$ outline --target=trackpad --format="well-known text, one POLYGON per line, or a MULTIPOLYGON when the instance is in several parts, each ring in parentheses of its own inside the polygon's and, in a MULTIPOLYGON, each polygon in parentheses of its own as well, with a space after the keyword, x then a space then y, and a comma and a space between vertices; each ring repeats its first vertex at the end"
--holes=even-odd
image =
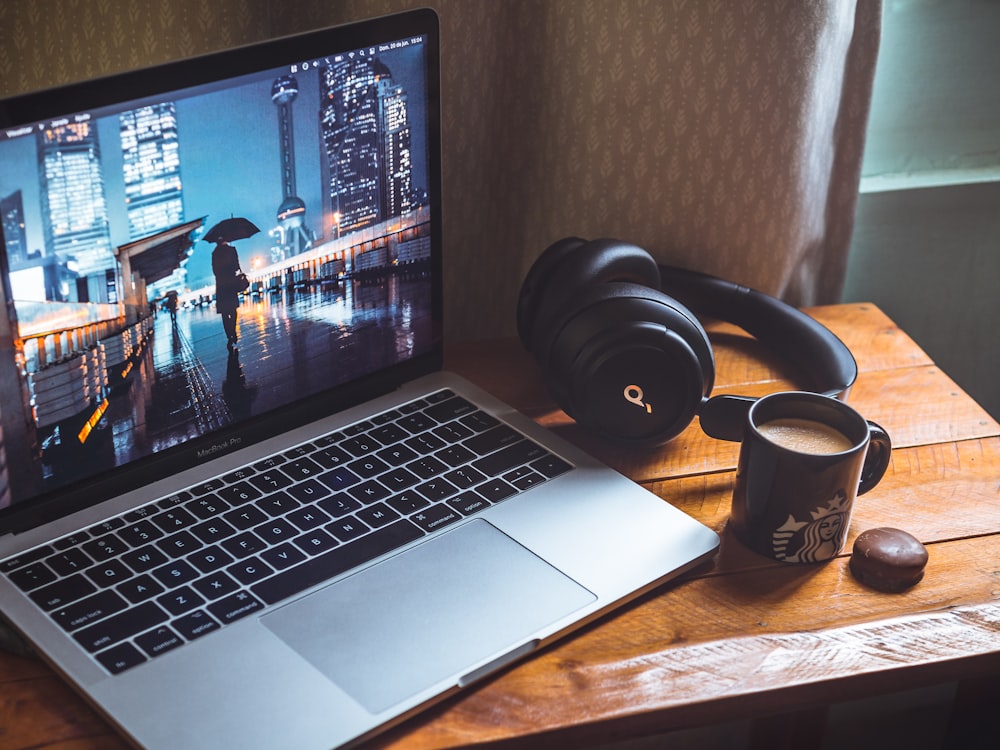
POLYGON ((595 600, 594 595, 484 520, 475 520, 267 615, 261 620, 269 629, 373 714, 380 712, 442 680, 466 673, 472 664, 496 656, 534 636, 538 630, 595 600))

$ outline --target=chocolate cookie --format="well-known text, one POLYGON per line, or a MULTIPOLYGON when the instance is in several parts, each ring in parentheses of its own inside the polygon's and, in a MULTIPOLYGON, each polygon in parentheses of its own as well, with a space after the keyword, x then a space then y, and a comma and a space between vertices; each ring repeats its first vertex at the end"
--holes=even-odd
POLYGON ((916 584, 923 576, 928 557, 927 549, 914 537, 907 532, 892 528, 876 528, 862 532, 855 541, 850 563, 851 572, 857 580, 879 590, 889 592, 900 592, 916 584))

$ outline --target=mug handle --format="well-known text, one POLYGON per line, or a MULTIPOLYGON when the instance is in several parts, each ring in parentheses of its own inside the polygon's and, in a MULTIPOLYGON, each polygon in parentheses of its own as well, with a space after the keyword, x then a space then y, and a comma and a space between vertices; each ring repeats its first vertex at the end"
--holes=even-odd
POLYGON ((870 440, 862 471, 857 494, 861 495, 872 489, 882 478, 890 462, 892 449, 891 440, 886 430, 874 422, 867 420, 870 434, 870 440))

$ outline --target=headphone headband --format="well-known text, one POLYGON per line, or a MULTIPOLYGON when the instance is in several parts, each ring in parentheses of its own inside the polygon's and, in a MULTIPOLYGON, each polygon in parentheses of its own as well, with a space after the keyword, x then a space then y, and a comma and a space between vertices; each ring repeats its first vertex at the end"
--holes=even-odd
POLYGON ((827 328, 800 310, 776 298, 750 288, 703 273, 660 265, 661 290, 697 313, 737 325, 796 368, 805 380, 805 389, 844 400, 857 377, 857 364, 848 347, 827 328))

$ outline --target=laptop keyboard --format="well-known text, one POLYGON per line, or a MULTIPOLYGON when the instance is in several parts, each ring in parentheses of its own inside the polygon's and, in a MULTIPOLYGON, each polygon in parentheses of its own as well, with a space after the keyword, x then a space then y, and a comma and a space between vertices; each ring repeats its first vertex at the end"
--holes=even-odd
POLYGON ((111 673, 118 673, 268 607, 569 470, 569 464, 449 390, 444 390, 110 519, 98 525, 0 563, 2 572, 111 673))

